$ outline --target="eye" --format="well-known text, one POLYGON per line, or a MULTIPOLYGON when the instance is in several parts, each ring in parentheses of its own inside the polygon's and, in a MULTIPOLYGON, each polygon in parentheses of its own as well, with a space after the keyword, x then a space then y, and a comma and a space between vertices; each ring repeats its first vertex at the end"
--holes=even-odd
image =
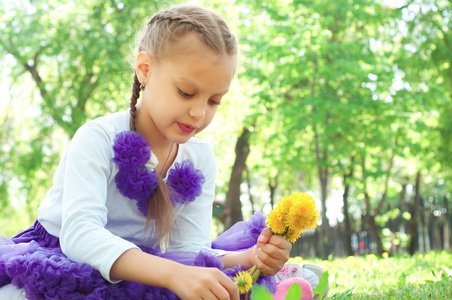
POLYGON ((219 106, 221 103, 221 102, 213 100, 214 99, 209 99, 209 101, 211 104, 219 106))
POLYGON ((185 92, 180 89, 178 89, 178 93, 183 97, 185 98, 189 98, 193 97, 193 95, 185 92))

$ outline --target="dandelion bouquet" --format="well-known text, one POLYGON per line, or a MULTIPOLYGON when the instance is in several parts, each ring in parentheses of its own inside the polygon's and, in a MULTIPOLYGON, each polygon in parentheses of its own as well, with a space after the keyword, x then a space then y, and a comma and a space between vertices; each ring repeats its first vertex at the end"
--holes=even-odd
POLYGON ((279 201, 277 207, 270 212, 266 223, 274 234, 285 237, 289 241, 293 243, 299 238, 302 231, 316 227, 320 217, 319 213, 316 207, 314 199, 309 195, 305 193, 298 193, 292 192, 291 195, 283 198, 279 201))
MULTIPOLYGON (((293 192, 290 196, 283 197, 278 203, 276 208, 273 209, 269 214, 266 223, 270 228, 274 235, 282 236, 292 243, 296 241, 300 236, 302 231, 307 229, 316 228, 320 217, 319 213, 316 207, 314 199, 309 195, 305 193, 299 193, 293 192)), ((260 274, 260 270, 255 266, 247 271, 238 273, 234 279, 238 287, 240 293, 248 295, 249 290, 252 288, 252 284, 256 281, 260 274)))

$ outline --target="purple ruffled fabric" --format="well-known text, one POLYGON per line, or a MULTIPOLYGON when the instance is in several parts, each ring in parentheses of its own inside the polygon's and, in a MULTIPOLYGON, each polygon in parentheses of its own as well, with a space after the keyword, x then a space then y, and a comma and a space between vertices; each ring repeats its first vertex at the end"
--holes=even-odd
MULTIPOLYGON (((32 227, 10 239, 0 237, 0 287, 10 283, 19 288, 24 288, 27 298, 31 300, 38 299, 119 299, 165 299, 169 300, 180 299, 172 292, 163 288, 126 281, 122 281, 116 284, 112 284, 104 279, 99 272, 87 264, 76 263, 65 256, 60 249, 58 238, 49 234, 37 220, 32 227)), ((212 267, 220 269, 232 279, 242 269, 240 266, 223 270, 224 266, 219 255, 215 252, 206 249, 199 252, 177 252, 157 253, 159 252, 145 247, 141 250, 191 266, 212 267)), ((249 222, 241 222, 245 232, 253 233, 246 236, 250 241, 241 240, 247 245, 232 250, 240 250, 256 243, 259 234, 254 234, 260 225, 260 216, 255 214, 249 222)), ((268 277, 260 276, 257 283, 265 286, 272 292, 276 291, 276 286, 274 276, 268 277)), ((221 243, 232 242, 237 238, 237 234, 232 231, 227 231, 220 236, 221 243)))
POLYGON ((128 169, 123 169, 118 172, 115 178, 115 182, 120 192, 125 196, 129 198, 133 199, 137 201, 136 205, 141 213, 146 216, 147 214, 149 205, 148 200, 153 193, 159 182, 157 177, 157 173, 152 171, 147 168, 142 169, 136 168, 126 168, 128 169))
POLYGON ((175 163, 174 168, 169 171, 168 180, 168 186, 176 193, 172 200, 174 206, 178 202, 185 204, 187 202, 193 202, 202 192, 202 186, 205 182, 205 178, 202 173, 199 169, 195 169, 193 163, 189 160, 185 160, 181 163, 175 163))
POLYGON ((125 131, 117 134, 115 138, 113 147, 114 155, 112 161, 118 164, 119 170, 115 178, 116 185, 121 194, 129 198, 137 201, 136 205, 143 215, 147 216, 149 204, 148 200, 152 195, 159 182, 157 173, 145 167, 145 165, 151 156, 151 148, 148 142, 139 133, 132 131, 125 131))
POLYGON ((148 142, 141 135, 134 131, 125 131, 117 134, 114 140, 113 148, 115 155, 112 161, 118 164, 120 169, 135 167, 144 166, 151 156, 151 148, 148 142))
POLYGON ((266 228, 266 218, 263 214, 259 212, 255 212, 252 217, 248 221, 244 221, 238 222, 215 239, 212 243, 212 249, 220 249, 224 250, 233 251, 248 249, 256 244, 257 239, 262 231, 262 230, 266 228))

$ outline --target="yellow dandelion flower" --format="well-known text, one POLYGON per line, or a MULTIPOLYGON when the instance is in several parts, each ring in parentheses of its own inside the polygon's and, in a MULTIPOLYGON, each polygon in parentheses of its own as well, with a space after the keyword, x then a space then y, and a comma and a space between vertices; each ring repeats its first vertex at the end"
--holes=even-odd
POLYGON ((284 219, 287 213, 289 212, 292 205, 295 200, 292 196, 285 196, 287 197, 283 197, 277 204, 277 212, 281 219, 284 219))
POLYGON ((366 260, 372 261, 376 260, 376 258, 375 254, 369 254, 366 256, 366 260))
POLYGON ((316 228, 319 221, 320 221, 321 217, 318 211, 316 209, 316 214, 312 216, 311 223, 312 224, 314 225, 312 226, 310 227, 312 228, 316 228))
POLYGON ((386 259, 386 257, 387 259, 389 255, 388 252, 383 252, 382 255, 382 257, 386 259))
POLYGON ((247 294, 250 290, 252 288, 253 284, 252 276, 248 272, 244 271, 242 272, 238 272, 234 278, 234 282, 235 282, 238 288, 240 294, 247 294))
POLYGON ((286 230, 285 224, 283 219, 280 219, 276 211, 272 210, 269 215, 267 219, 266 224, 270 227, 272 232, 275 234, 282 235, 286 230))
POLYGON ((290 263, 296 263, 300 264, 303 263, 304 260, 303 259, 301 256, 297 256, 289 258, 288 263, 287 261, 288 265, 290 263))
POLYGON ((287 233, 284 237, 290 242, 294 243, 300 236, 301 232, 301 230, 293 229, 289 229, 287 233))
POLYGON ((292 196, 295 200, 285 220, 285 225, 291 229, 304 230, 316 227, 320 216, 316 208, 315 202, 313 198, 309 195, 304 193, 292 193, 291 198, 292 196))

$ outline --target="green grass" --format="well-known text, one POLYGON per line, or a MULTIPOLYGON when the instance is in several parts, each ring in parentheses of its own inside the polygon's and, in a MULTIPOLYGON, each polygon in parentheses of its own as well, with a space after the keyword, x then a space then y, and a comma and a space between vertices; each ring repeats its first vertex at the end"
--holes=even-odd
MULTIPOLYGON (((372 254, 362 257, 353 257, 341 258, 325 261, 314 259, 307 261, 321 265, 329 274, 329 288, 328 299, 392 299, 396 300, 405 299, 452 299, 452 253, 445 251, 440 252, 420 253, 413 256, 403 255, 391 257, 378 257, 372 254)), ((304 262, 300 257, 291 258, 290 262, 304 262)))

